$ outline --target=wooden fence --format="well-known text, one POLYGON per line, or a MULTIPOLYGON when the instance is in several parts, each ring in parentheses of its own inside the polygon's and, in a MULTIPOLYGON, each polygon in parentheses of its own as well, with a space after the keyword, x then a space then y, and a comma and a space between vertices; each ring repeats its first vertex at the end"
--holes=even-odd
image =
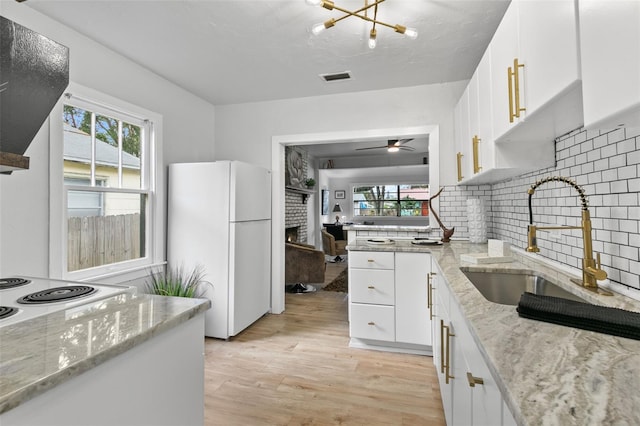
POLYGON ((140 214, 129 214, 125 215, 74 217, 68 219, 68 240, 67 244, 68 256, 68 271, 73 271, 134 259, 140 258, 143 250, 144 236, 141 232, 141 219, 140 214))

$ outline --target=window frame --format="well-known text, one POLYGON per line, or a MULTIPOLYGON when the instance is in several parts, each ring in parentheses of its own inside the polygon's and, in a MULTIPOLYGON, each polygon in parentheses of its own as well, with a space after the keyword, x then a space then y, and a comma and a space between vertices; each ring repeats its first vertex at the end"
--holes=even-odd
POLYGON ((162 235, 162 225, 165 219, 163 209, 158 208, 165 196, 163 188, 162 145, 162 115, 109 95, 71 82, 64 95, 50 114, 49 127, 51 146, 49 155, 50 177, 50 261, 49 273, 52 278, 86 281, 99 279, 106 283, 117 283, 146 276, 150 268, 164 264, 164 239, 162 235), (64 185, 64 151, 63 110, 65 103, 94 112, 127 121, 127 117, 148 120, 148 146, 141 148, 141 169, 147 169, 142 175, 141 189, 121 188, 112 188, 97 186, 92 187, 91 192, 109 192, 146 194, 147 198, 145 213, 145 255, 139 258, 75 271, 67 271, 67 195, 69 191, 76 190, 86 191, 88 186, 78 185, 64 185))
POLYGON ((370 218, 379 219, 390 219, 423 220, 430 217, 430 215, 422 216, 403 216, 400 214, 402 210, 402 199, 400 198, 401 189, 400 187, 404 185, 426 185, 429 189, 429 197, 431 188, 428 183, 412 182, 403 182, 399 183, 371 183, 353 184, 351 188, 351 200, 352 215, 354 219, 360 219, 365 220, 370 218), (397 203, 397 209, 396 210, 398 214, 389 216, 387 215, 356 215, 356 208, 355 204, 360 201, 355 201, 355 189, 364 186, 375 186, 396 187, 395 194, 397 194, 395 198, 382 200, 377 202, 392 202, 397 203))

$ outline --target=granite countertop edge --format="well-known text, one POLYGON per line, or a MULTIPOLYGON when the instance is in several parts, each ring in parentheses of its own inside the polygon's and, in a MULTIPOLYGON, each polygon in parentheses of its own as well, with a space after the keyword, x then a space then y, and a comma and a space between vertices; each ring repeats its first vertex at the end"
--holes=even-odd
POLYGON ((434 229, 427 225, 373 225, 353 224, 343 225, 343 230, 350 231, 385 231, 408 232, 428 232, 434 229))
POLYGON ((611 297, 596 295, 570 282, 576 275, 556 268, 542 258, 513 251, 514 261, 505 263, 477 264, 462 261, 459 255, 467 253, 487 253, 487 245, 458 241, 438 246, 417 246, 404 239, 388 245, 370 245, 364 240, 356 240, 346 248, 351 251, 387 251, 431 253, 441 268, 451 293, 461 310, 466 324, 517 423, 521 425, 543 425, 550 424, 579 425, 618 421, 629 424, 640 424, 640 415, 625 407, 640 406, 640 384, 631 382, 622 383, 624 377, 640 374, 640 341, 542 322, 519 317, 514 306, 497 304, 486 300, 466 277, 459 267, 489 271, 531 271, 550 279, 561 287, 595 304, 640 312, 640 302, 616 293, 611 297))
MULTIPOLYGON (((212 302, 207 299, 191 299, 134 293, 132 294, 118 295, 95 303, 108 303, 110 299, 115 299, 125 297, 130 298, 129 303, 139 304, 143 301, 150 300, 160 300, 168 306, 163 317, 151 326, 120 341, 102 350, 75 361, 69 365, 50 374, 44 374, 40 377, 23 386, 18 386, 0 395, 0 414, 4 413, 53 388, 122 354, 164 332, 184 323, 210 308, 212 302)), ((13 361, 3 359, 0 363, 0 372, 3 365, 13 361)), ((59 312, 47 315, 50 318, 61 317, 59 312)), ((113 307, 114 311, 123 305, 116 304, 113 307)), ((21 325, 26 325, 27 321, 21 325)))

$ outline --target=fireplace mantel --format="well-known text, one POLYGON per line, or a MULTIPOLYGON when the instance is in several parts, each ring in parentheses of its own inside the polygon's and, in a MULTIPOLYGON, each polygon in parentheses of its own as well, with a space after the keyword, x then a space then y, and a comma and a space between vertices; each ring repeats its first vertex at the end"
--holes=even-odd
POLYGON ((306 204, 307 198, 316 192, 312 189, 306 189, 298 187, 290 186, 285 186, 285 190, 288 192, 294 193, 301 194, 302 198, 302 202, 306 204))

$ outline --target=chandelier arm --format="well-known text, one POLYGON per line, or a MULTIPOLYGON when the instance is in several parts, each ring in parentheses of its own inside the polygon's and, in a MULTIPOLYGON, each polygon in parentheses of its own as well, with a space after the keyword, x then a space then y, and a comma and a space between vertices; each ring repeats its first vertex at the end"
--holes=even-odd
POLYGON ((397 29, 397 25, 393 25, 380 21, 354 13, 350 13, 334 20, 334 24, 350 16, 355 16, 360 18, 365 21, 384 26, 395 30, 397 29))
POLYGON ((373 19, 374 19, 373 23, 373 27, 371 27, 375 30, 376 23, 377 19, 378 3, 375 3, 374 11, 374 15, 373 19))
MULTIPOLYGON (((360 18, 366 21, 374 22, 374 20, 366 16, 358 14, 372 7, 378 7, 376 6, 386 0, 376 0, 375 3, 368 4, 361 8, 354 11, 350 11, 341 7, 337 6, 334 3, 331 8, 337 10, 346 14, 346 15, 339 18, 334 21, 338 22, 350 16, 355 16, 360 18)), ((394 26, 386 25, 392 27, 394 26)))

